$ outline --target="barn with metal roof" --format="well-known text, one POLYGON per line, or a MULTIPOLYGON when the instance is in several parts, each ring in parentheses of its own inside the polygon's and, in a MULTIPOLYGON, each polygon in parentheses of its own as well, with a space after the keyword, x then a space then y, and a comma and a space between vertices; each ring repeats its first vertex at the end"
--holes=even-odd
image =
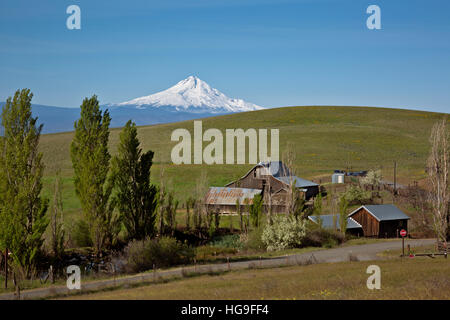
POLYGON ((218 210, 222 214, 235 214, 237 210, 236 209, 237 203, 239 203, 241 207, 241 212, 245 211, 243 206, 252 204, 255 196, 261 194, 262 190, 257 189, 241 188, 219 187, 211 187, 205 197, 205 203, 207 206, 208 210, 214 211, 218 210))
POLYGON ((296 189, 304 194, 305 199, 309 199, 316 196, 319 192, 319 185, 314 182, 295 176, 287 166, 281 161, 272 161, 268 162, 260 162, 246 173, 243 177, 226 185, 228 187, 240 187, 256 189, 262 189, 264 194, 270 193, 275 194, 286 193, 286 191, 290 189, 292 184, 295 184, 296 189))
POLYGON ((365 205, 360 207, 349 214, 348 217, 352 218, 361 225, 365 236, 368 237, 398 237, 401 229, 407 230, 407 222, 411 218, 393 204, 381 204, 379 205, 365 205))

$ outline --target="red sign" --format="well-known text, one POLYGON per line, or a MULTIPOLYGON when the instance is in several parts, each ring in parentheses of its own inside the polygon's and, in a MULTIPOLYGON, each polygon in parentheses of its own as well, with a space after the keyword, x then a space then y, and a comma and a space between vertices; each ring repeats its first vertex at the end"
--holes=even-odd
POLYGON ((407 235, 407 231, 403 229, 400 231, 400 235, 403 237, 405 237, 407 235))

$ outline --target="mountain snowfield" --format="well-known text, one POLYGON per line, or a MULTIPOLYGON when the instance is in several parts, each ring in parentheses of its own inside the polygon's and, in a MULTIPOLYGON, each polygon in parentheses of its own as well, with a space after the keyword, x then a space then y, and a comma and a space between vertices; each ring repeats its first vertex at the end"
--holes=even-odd
MULTIPOLYGON (((223 114, 227 114, 265 109, 259 106, 240 99, 233 99, 211 87, 205 82, 194 76, 190 76, 168 89, 151 95, 138 98, 122 103, 101 105, 102 110, 109 110, 111 118, 111 128, 124 127, 128 120, 132 120, 139 126, 178 122, 187 120, 200 119, 223 114)), ((43 133, 52 133, 70 131, 74 131, 74 123, 80 116, 80 109, 32 104, 32 114, 38 118, 38 124, 44 124, 43 133)), ((5 102, 0 102, 1 108, 5 102)))
POLYGON ((195 76, 190 76, 168 89, 151 95, 141 97, 128 101, 111 105, 112 106, 132 106, 139 108, 156 107, 154 108, 167 107, 172 108, 178 111, 194 112, 225 113, 230 113, 260 110, 264 108, 255 104, 247 102, 241 99, 236 99, 230 98, 218 90, 210 86, 204 81, 195 76))

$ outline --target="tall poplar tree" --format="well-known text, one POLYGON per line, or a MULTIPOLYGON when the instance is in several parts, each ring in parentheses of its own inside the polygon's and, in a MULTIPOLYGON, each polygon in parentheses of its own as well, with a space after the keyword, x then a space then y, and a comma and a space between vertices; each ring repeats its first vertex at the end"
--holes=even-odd
POLYGON ((95 247, 97 254, 101 252, 106 242, 112 238, 111 233, 115 228, 111 225, 115 223, 113 211, 114 207, 114 202, 110 201, 113 185, 108 178, 111 157, 108 148, 110 117, 108 110, 101 112, 97 96, 94 95, 90 98, 85 98, 81 106, 80 119, 74 123, 75 133, 71 146, 71 157, 75 175, 74 181, 76 193, 80 200, 84 216, 90 228, 91 237, 95 247))
POLYGON ((17 90, 13 98, 9 97, 4 105, 1 116, 2 134, 0 138, 0 249, 8 248, 15 264, 28 276, 36 262, 37 254, 41 248, 43 241, 43 234, 48 224, 46 213, 48 206, 48 199, 42 199, 40 195, 42 187, 42 178, 44 167, 42 160, 42 153, 38 152, 38 146, 41 132, 43 125, 37 125, 37 118, 32 118, 31 103, 33 95, 29 89, 17 90))
POLYGON ((137 135, 136 125, 130 120, 122 130, 120 137, 120 143, 118 149, 118 155, 113 158, 113 173, 117 192, 115 196, 117 205, 121 215, 122 221, 128 233, 128 238, 140 240, 149 237, 153 237, 156 232, 155 223, 156 225, 157 188, 150 183, 150 173, 154 152, 150 150, 143 154, 137 135))
POLYGON ((430 138, 431 148, 429 157, 427 170, 429 177, 429 199, 431 206, 431 214, 433 218, 433 224, 438 240, 447 244, 447 240, 449 236, 450 194, 450 131, 447 126, 447 115, 433 126, 430 138))

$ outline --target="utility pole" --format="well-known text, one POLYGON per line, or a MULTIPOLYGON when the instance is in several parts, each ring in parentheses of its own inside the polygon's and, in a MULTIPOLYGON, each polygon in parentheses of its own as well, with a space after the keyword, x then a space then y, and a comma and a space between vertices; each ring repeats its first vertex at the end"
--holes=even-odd
POLYGON ((396 179, 397 167, 397 163, 394 159, 394 195, 398 194, 397 193, 397 186, 396 179))

